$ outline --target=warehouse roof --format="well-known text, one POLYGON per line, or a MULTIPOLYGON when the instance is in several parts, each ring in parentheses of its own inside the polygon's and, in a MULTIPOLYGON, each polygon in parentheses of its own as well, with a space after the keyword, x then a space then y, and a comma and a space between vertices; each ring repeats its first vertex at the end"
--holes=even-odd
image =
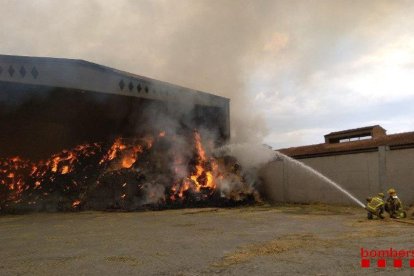
POLYGON ((188 102, 196 104, 224 107, 228 105, 229 99, 200 91, 137 75, 83 60, 73 59, 23 56, 0 55, 0 82, 46 86, 73 89, 81 91, 89 91, 113 94, 165 101, 188 102))

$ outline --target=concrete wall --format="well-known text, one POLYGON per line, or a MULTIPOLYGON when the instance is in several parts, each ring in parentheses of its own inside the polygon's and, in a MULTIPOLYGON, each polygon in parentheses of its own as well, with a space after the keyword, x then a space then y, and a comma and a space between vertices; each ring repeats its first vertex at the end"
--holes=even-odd
MULTIPOLYGON (((414 204, 414 149, 390 150, 386 147, 380 147, 377 152, 370 152, 303 159, 298 160, 313 168, 342 186, 357 198, 364 203, 367 196, 374 195, 380 191, 385 192, 390 187, 396 188, 399 196, 406 204, 414 204)), ((313 174, 287 160, 279 160, 268 164, 262 171, 262 175, 264 182, 264 188, 269 199, 278 202, 289 202, 308 203, 315 202, 349 204, 353 204, 353 201, 332 186, 313 174)))
POLYGON ((405 204, 414 204, 414 149, 406 149, 402 150, 395 150, 387 151, 386 160, 386 173, 385 178, 387 183, 387 187, 392 186, 396 188, 399 196, 405 204))

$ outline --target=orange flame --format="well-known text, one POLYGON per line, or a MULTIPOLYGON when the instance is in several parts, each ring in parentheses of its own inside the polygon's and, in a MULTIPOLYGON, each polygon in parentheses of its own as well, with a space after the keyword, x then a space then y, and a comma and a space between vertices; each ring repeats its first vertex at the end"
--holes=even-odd
MULTIPOLYGON (((206 157, 206 152, 202 144, 200 133, 198 131, 194 131, 194 143, 196 158, 195 170, 188 178, 184 179, 181 184, 178 183, 173 185, 171 191, 173 195, 169 198, 174 201, 176 197, 182 199, 185 192, 191 189, 196 192, 200 192, 202 190, 208 190, 212 193, 217 187, 216 183, 215 178, 218 174, 218 166, 214 159, 206 157)), ((174 169, 177 171, 177 168, 174 169)))
POLYGON ((75 208, 79 206, 81 202, 80 200, 75 200, 72 204, 72 208, 75 208))
POLYGON ((204 162, 206 160, 206 156, 205 151, 202 145, 201 138, 201 137, 199 133, 200 132, 194 131, 194 135, 195 145, 197 152, 198 155, 201 162, 204 162))
MULTIPOLYGON (((99 163, 100 165, 113 160, 117 158, 121 158, 120 163, 120 168, 131 168, 138 158, 138 154, 143 152, 143 148, 140 144, 134 145, 127 145, 120 139, 122 138, 117 138, 105 156, 101 159, 99 163)), ((144 139, 148 146, 148 147, 152 146, 152 140, 148 139, 144 139)))
POLYGON ((120 138, 117 138, 111 147, 108 151, 106 155, 100 160, 99 164, 102 164, 108 161, 110 161, 114 159, 117 155, 118 152, 121 151, 127 147, 123 144, 122 143, 120 138))
MULTIPOLYGON (((81 180, 77 175, 71 180, 71 175, 77 168, 81 168, 85 156, 91 156, 94 163, 89 167, 90 163, 85 162, 89 168, 101 170, 106 173, 114 170, 131 169, 136 164, 141 153, 145 152, 152 147, 154 142, 158 141, 156 133, 155 138, 149 136, 139 139, 125 139, 117 138, 104 152, 102 144, 97 143, 86 145, 80 145, 53 155, 46 160, 35 163, 16 157, 5 159, 0 159, 0 188, 6 187, 5 197, 0 198, 4 202, 18 202, 27 197, 21 195, 26 191, 29 204, 33 204, 45 196, 49 196, 54 193, 54 183, 61 183, 68 180, 69 184, 58 187, 63 188, 65 192, 77 192, 83 190, 83 180, 89 178, 87 174, 81 180), (60 179, 59 175, 69 175, 60 179)), ((170 200, 183 199, 190 194, 206 198, 214 193, 223 176, 218 169, 223 167, 220 161, 209 156, 205 146, 205 142, 198 131, 193 131, 193 155, 190 161, 186 155, 178 152, 172 156, 168 155, 168 159, 173 158, 173 171, 176 177, 169 191, 170 200)), ((123 193, 119 196, 123 199, 129 198, 126 187, 127 183, 122 183, 123 193)), ((72 204, 73 209, 80 205, 81 201, 77 199, 72 204)), ((165 131, 161 131, 157 136, 162 138, 166 135, 165 131)), ((158 199, 158 194, 152 195, 150 191, 148 195, 158 199)), ((75 196, 82 198, 83 194, 75 196)), ((95 183, 100 183, 98 178, 95 183)), ((171 141, 175 141, 173 135, 171 141)))

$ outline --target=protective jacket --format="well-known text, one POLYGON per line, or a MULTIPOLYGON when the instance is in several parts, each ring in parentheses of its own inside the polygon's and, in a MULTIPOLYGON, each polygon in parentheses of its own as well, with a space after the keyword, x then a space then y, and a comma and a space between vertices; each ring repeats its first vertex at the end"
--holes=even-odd
POLYGON ((380 209, 383 208, 384 204, 385 204, 384 200, 380 197, 378 196, 374 196, 367 204, 366 209, 370 212, 374 214, 377 214, 380 209))

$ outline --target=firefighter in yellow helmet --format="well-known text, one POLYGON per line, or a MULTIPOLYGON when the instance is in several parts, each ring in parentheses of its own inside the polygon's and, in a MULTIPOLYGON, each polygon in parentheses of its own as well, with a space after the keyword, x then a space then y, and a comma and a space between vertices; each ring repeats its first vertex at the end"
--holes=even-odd
POLYGON ((366 210, 368 211, 367 218, 372 220, 374 215, 382 219, 385 217, 382 215, 384 211, 384 206, 385 204, 384 199, 385 195, 382 193, 378 193, 376 196, 367 198, 367 203, 366 210))
POLYGON ((395 189, 394 188, 390 188, 387 192, 388 196, 385 206, 385 211, 388 212, 391 218, 404 218, 406 217, 406 213, 403 208, 402 202, 401 201, 398 197, 395 189))

